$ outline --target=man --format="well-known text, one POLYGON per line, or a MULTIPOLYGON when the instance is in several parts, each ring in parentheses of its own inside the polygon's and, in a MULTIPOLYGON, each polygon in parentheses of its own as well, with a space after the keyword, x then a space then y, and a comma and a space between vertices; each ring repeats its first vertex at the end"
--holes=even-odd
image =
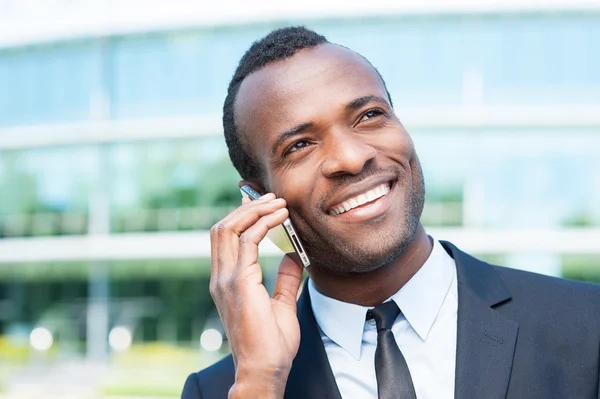
POLYGON ((383 79, 365 58, 305 28, 287 28, 273 32, 251 46, 238 65, 225 101, 223 123, 231 160, 244 180, 265 196, 253 202, 247 201, 211 229, 212 266, 211 292, 224 326, 233 354, 205 370, 190 375, 183 390, 182 398, 451 398, 599 398, 600 325, 600 287, 489 265, 469 256, 451 244, 428 237, 419 221, 424 203, 424 180, 413 142, 395 114, 383 79), (281 223, 290 215, 312 263, 307 269, 309 278, 297 304, 296 299, 303 269, 286 256, 281 262, 272 299, 263 286, 257 246, 269 229, 281 223))

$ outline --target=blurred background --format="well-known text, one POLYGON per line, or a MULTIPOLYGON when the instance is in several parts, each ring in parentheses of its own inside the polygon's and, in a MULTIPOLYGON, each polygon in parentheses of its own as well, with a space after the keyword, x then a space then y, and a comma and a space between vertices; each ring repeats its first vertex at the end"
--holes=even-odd
MULTIPOLYGON (((301 23, 366 56, 386 79, 398 115, 414 139, 424 170, 428 192, 423 221, 431 234, 491 262, 579 280, 600 282, 600 1, 379 1, 375 4, 308 0, 294 5, 274 2, 154 0, 0 0, 0 398, 29 398, 178 397, 187 375, 221 358, 228 350, 208 289, 210 270, 208 228, 239 204, 238 176, 229 161, 222 133, 221 110, 227 86, 240 57, 252 42, 277 27, 301 23)), ((266 242, 261 250, 266 283, 270 287, 281 253, 266 242)))

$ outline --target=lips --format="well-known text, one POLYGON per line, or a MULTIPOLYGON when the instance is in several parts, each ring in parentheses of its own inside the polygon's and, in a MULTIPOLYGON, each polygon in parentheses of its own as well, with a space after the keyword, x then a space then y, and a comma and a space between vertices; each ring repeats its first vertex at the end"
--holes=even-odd
POLYGON ((390 182, 385 182, 345 200, 339 204, 335 205, 328 210, 328 213, 333 216, 342 214, 360 206, 373 201, 386 195, 390 191, 391 187, 390 182))

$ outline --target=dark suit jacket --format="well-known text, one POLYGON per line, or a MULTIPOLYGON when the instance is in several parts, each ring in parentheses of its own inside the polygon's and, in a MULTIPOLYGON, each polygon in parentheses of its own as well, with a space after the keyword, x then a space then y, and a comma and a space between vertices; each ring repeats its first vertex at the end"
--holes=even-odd
MULTIPOLYGON (((455 398, 490 399, 494 398, 539 399, 600 399, 600 286, 559 279, 487 264, 464 253, 449 243, 441 243, 456 262, 458 282, 458 316, 455 398)), ((285 399, 341 398, 312 312, 308 290, 305 288, 298 302, 298 315, 301 331, 301 342, 288 379, 285 395, 285 399)), ((206 398, 226 398, 234 379, 234 368, 231 355, 210 367, 189 376, 183 390, 182 399, 206 398)))

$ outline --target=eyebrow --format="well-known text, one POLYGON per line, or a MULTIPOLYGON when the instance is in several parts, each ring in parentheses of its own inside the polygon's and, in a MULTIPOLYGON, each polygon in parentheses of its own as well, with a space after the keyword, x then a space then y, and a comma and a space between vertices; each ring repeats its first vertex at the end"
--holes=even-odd
POLYGON ((362 107, 370 102, 376 102, 386 104, 388 104, 388 101, 387 101, 383 98, 379 96, 374 95, 370 95, 368 96, 364 96, 356 99, 352 101, 345 106, 346 111, 352 111, 362 107))
POLYGON ((308 123, 303 123, 296 126, 280 134, 275 142, 272 147, 271 153, 274 155, 281 144, 292 137, 293 137, 302 133, 309 128, 313 127, 313 122, 306 122, 308 123))

